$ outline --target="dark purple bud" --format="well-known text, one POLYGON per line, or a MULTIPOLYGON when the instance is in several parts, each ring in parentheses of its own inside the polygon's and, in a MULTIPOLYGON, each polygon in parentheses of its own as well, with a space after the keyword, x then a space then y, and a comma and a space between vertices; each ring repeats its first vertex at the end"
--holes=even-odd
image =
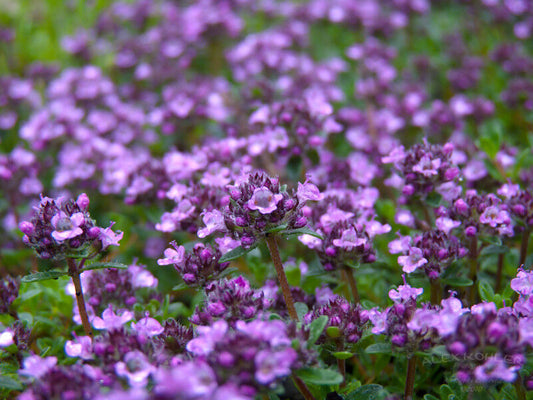
POLYGON ((100 357, 104 356, 105 354, 106 349, 106 345, 102 343, 95 343, 93 350, 95 354, 96 355, 100 357))
POLYGON ((281 121, 282 119, 283 123, 287 123, 287 124, 291 122, 292 120, 292 115, 286 112, 281 115, 281 121))
POLYGON ((337 254, 337 250, 332 246, 330 246, 326 248, 325 252, 329 257, 333 257, 337 254))
POLYGON ((467 203, 462 199, 457 199, 454 205, 458 213, 465 215, 468 213, 469 207, 467 203))
POLYGON ((27 221, 22 221, 19 225, 19 229, 25 234, 29 236, 31 236, 34 232, 34 226, 31 222, 27 221))
POLYGON ((309 134, 309 133, 308 129, 302 126, 300 126, 296 128, 296 134, 300 136, 305 136, 309 134))
POLYGON ((296 200, 291 198, 288 198, 284 203, 283 207, 285 210, 289 210, 293 209, 296 205, 296 200))
POLYGON ((218 355, 218 361, 220 365, 227 368, 231 368, 234 364, 235 360, 235 357, 230 353, 226 351, 225 351, 218 355))
POLYGON ((448 169, 447 169, 444 175, 444 176, 446 180, 451 180, 458 176, 459 174, 459 169, 456 167, 452 167, 448 169))
POLYGON ((213 259, 214 255, 211 249, 207 248, 204 248, 200 253, 200 258, 202 261, 207 263, 208 262, 213 259))
POLYGON ((454 145, 451 143, 447 143, 443 146, 442 150, 445 155, 451 154, 452 153, 454 149, 454 145))
POLYGON ((324 269, 324 270, 329 271, 333 271, 335 269, 333 265, 334 264, 328 263, 327 263, 323 265, 324 269))
POLYGON ((302 216, 297 218, 293 225, 295 229, 297 229, 305 227, 307 225, 307 221, 306 217, 302 216))
POLYGON ((235 189, 231 189, 230 194, 231 198, 236 201, 238 201, 241 197, 241 193, 239 189, 237 189, 233 188, 235 189))
POLYGON ((93 227, 88 230, 87 234, 90 239, 95 239, 99 237, 101 232, 100 228, 98 227, 93 227))
POLYGON ((524 206, 520 204, 518 204, 513 206, 513 212, 519 216, 524 217, 526 214, 526 210, 524 206))
POLYGON ((246 248, 252 246, 255 242, 255 238, 251 237, 243 237, 241 240, 241 242, 242 246, 246 248))
POLYGON ((79 195, 76 201, 76 202, 78 206, 81 210, 85 211, 87 210, 90 203, 90 201, 88 195, 84 193, 83 193, 79 195))
POLYGON ((184 273, 182 277, 185 283, 191 285, 195 283, 196 282, 196 278, 193 274, 187 273, 185 275, 184 273))
POLYGON ((226 307, 220 302, 216 302, 208 304, 207 309, 207 310, 211 315, 215 316, 219 316, 223 314, 226 310, 226 307))
POLYGON ((451 354, 456 356, 460 356, 465 354, 467 350, 467 348, 462 342, 456 341, 449 345, 448 350, 451 354))
POLYGON ((469 382, 471 378, 469 373, 466 371, 458 371, 456 375, 457 380, 461 383, 464 384, 469 382))
POLYGON ((438 253, 438 257, 441 261, 442 260, 448 257, 449 255, 448 251, 445 249, 439 249, 438 253))
POLYGON ((116 289, 116 284, 112 283, 109 283, 105 284, 105 290, 110 293, 115 291, 116 289))
POLYGON ((97 306, 99 305, 101 301, 100 298, 96 297, 97 296, 93 296, 89 298, 88 302, 93 306, 97 306))
POLYGON ((235 225, 240 227, 244 227, 248 225, 246 218, 242 217, 236 217, 235 220, 235 225))
POLYGON ((414 194, 415 190, 415 188, 411 185, 405 185, 402 190, 402 194, 407 195, 405 196, 410 196, 414 194))
POLYGON ((470 226, 465 229, 465 235, 468 237, 475 237, 477 233, 477 229, 473 226, 470 226))
POLYGON ((507 327, 504 325, 500 323, 495 321, 490 324, 487 329, 487 333, 489 337, 489 339, 495 340, 496 341, 500 339, 502 335, 504 335, 507 331, 507 327))
POLYGON ((402 334, 397 334, 392 336, 391 341, 395 346, 402 347, 406 344, 407 340, 406 336, 402 334))

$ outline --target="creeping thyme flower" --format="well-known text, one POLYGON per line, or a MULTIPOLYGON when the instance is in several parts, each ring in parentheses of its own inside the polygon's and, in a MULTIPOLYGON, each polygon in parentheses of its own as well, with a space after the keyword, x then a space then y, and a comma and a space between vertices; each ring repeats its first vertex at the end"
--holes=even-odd
POLYGON ((460 317, 456 318, 455 329, 449 331, 443 336, 448 352, 459 358, 457 378, 463 382, 475 381, 482 383, 494 380, 512 381, 516 378, 516 373, 525 363, 525 353, 526 345, 521 334, 520 327, 521 320, 508 308, 497 310, 494 303, 481 303, 471 307, 470 312, 463 312, 460 317), (495 354, 489 358, 482 357, 486 354, 495 354))
POLYGON ((187 349, 198 358, 206 360, 207 364, 215 371, 219 386, 228 382, 236 384, 241 394, 251 396, 270 387, 282 378, 288 376, 294 368, 298 368, 298 353, 291 347, 292 340, 287 334, 287 327, 281 320, 265 321, 255 319, 251 322, 237 321, 234 328, 229 327, 225 321, 221 320, 217 321, 210 326, 202 326, 197 328, 199 335, 187 344, 187 349))
POLYGON ((209 282, 216 278, 228 267, 229 262, 219 263, 222 253, 215 247, 198 243, 194 247, 191 252, 186 252, 183 246, 178 246, 175 242, 171 242, 172 248, 167 248, 163 254, 167 257, 158 260, 158 265, 166 265, 173 264, 176 269, 180 274, 187 285, 195 287, 200 287, 204 286, 209 282))
POLYGON ((22 221, 19 226, 24 235, 23 239, 25 243, 33 248, 41 258, 61 258, 81 251, 92 245, 95 252, 100 251, 111 245, 118 245, 123 233, 112 232, 111 227, 103 229, 95 225, 88 212, 89 199, 83 192, 77 200, 61 198, 55 199, 43 197, 38 207, 35 207, 35 214, 31 221, 22 221))
MULTIPOLYGON (((338 335, 335 339, 339 338, 348 343, 357 343, 361 338, 366 324, 369 320, 368 313, 362 310, 360 305, 354 305, 339 296, 334 299, 330 300, 328 304, 316 308, 305 316, 304 321, 309 324, 315 319, 322 315, 328 316, 328 320, 327 327, 334 327, 338 328, 338 335)), ((324 330, 319 339, 322 343, 329 339, 324 330)))
POLYGON ((423 144, 414 145, 411 149, 404 151, 402 147, 393 149, 389 156, 381 158, 383 163, 392 163, 397 173, 403 178, 402 188, 402 192, 407 198, 416 195, 424 199, 426 196, 438 187, 453 180, 458 176, 459 170, 453 163, 451 157, 453 150, 453 146, 450 142, 443 146, 439 145, 431 145, 425 140, 423 144))
POLYGON ((222 280, 209 283, 205 288, 207 297, 205 304, 201 309, 197 308, 190 320, 195 324, 200 325, 210 325, 213 321, 223 319, 232 326, 239 320, 249 320, 255 317, 266 309, 263 292, 259 290, 255 290, 251 288, 249 282, 241 276, 238 277, 230 280, 222 280))
POLYGON ((204 237, 217 231, 229 233, 235 238, 240 240, 242 246, 248 248, 255 244, 257 240, 263 236, 271 229, 282 226, 287 230, 292 230, 304 227, 308 222, 301 209, 305 204, 305 200, 321 198, 315 186, 307 182, 299 187, 299 191, 295 194, 290 195, 285 189, 280 186, 277 178, 271 178, 260 171, 249 175, 244 179, 232 186, 228 186, 228 191, 231 198, 230 202, 222 211, 214 210, 206 210, 204 214, 204 222, 206 226, 198 231, 198 237, 204 237))

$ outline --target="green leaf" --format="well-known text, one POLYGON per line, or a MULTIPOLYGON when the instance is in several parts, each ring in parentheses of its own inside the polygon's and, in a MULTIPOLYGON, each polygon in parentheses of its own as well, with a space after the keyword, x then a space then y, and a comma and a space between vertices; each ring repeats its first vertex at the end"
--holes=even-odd
POLYGON ((299 319, 302 320, 305 315, 306 314, 307 314, 309 310, 307 305, 304 303, 300 302, 296 302, 294 305, 299 319))
POLYGON ((273 227, 265 231, 265 233, 276 233, 281 232, 287 229, 288 224, 282 224, 273 227))
POLYGON ((508 253, 509 252, 509 248, 507 246, 495 244, 491 244, 483 249, 480 254, 483 255, 504 254, 508 253))
POLYGON ((446 284, 451 286, 462 287, 467 287, 473 285, 473 281, 471 279, 464 277, 458 276, 460 277, 451 277, 443 279, 442 278, 442 282, 446 284))
POLYGON ((340 329, 336 326, 331 326, 326 329, 326 335, 331 338, 337 338, 341 336, 341 334, 340 329))
POLYGON ((246 249, 241 246, 236 247, 235 249, 231 250, 223 255, 222 256, 219 260, 219 263, 222 263, 234 260, 248 253, 256 247, 256 245, 255 245, 248 248, 246 249))
POLYGON ((55 270, 51 270, 51 271, 40 272, 24 276, 21 280, 21 282, 26 283, 30 283, 35 282, 52 279, 56 279, 60 277, 68 275, 68 272, 55 270))
POLYGON ((380 394, 383 390, 383 386, 376 384, 368 384, 359 387, 350 393, 345 397, 345 400, 373 400, 377 399, 380 394))
POLYGON ((423 399, 426 400, 439 400, 438 398, 430 394, 425 394, 427 395, 424 395, 423 399))
POLYGON ((91 270, 104 269, 111 268, 124 269, 128 269, 129 266, 122 263, 114 262, 96 262, 85 266, 80 272, 88 271, 91 270))
POLYGON ((324 330, 327 324, 329 319, 327 316, 323 315, 317 318, 318 319, 313 320, 309 326, 309 338, 307 342, 309 346, 315 344, 318 339, 324 330))
POLYGON ((428 205, 432 207, 437 208, 440 204, 442 200, 442 196, 439 194, 435 192, 432 192, 428 194, 425 200, 428 205))
POLYGON ((488 282, 484 281, 480 281, 478 285, 478 288, 481 299, 485 301, 490 302, 494 301, 494 297, 495 295, 494 291, 492 287, 488 282))
POLYGON ((368 354, 388 354, 392 353, 392 347, 390 343, 378 343, 368 346, 364 351, 368 354))
POLYGON ((335 371, 327 369, 313 368, 305 368, 297 371, 296 373, 305 383, 323 386, 324 385, 336 385, 342 383, 343 379, 342 375, 335 371))
POLYGON ((7 376, 0 376, 0 388, 2 388, 10 390, 15 390, 19 391, 23 389, 23 387, 21 383, 17 380, 11 377, 7 376))
POLYGON ((286 237, 296 235, 300 235, 307 234, 318 238, 322 240, 324 239, 321 235, 311 229, 307 227, 303 227, 303 228, 294 229, 281 232, 282 235, 286 237))
POLYGON ((346 351, 339 351, 337 352, 333 352, 332 354, 336 359, 345 360, 351 358, 353 355, 353 353, 346 351))

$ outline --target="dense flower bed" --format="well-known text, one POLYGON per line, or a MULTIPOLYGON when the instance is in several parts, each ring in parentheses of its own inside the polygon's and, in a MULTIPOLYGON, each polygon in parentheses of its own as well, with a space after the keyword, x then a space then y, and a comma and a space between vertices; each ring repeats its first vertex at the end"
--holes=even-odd
MULTIPOLYGON (((21 29, 13 20, 0 26, 0 230, 0 397, 25 400, 58 399, 138 400, 365 399, 527 399, 533 391, 533 275, 529 239, 533 223, 533 3, 527 0, 197 0, 138 0, 100 5, 89 27, 55 37, 63 62, 29 62, 20 55, 21 29)), ((30 14, 21 21, 39 23, 30 14)))

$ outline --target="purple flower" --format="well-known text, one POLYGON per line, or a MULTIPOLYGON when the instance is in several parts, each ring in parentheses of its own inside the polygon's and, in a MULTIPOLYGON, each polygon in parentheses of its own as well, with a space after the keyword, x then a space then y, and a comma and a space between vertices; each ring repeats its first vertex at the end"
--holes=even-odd
POLYGON ((85 223, 85 218, 82 212, 75 213, 69 217, 65 212, 61 211, 52 217, 51 222, 52 225, 55 229, 51 235, 57 242, 61 242, 65 240, 71 239, 84 233, 80 227, 85 223))
POLYGON ((66 342, 65 347, 65 353, 70 357, 79 357, 85 360, 91 360, 94 356, 92 350, 92 339, 88 336, 83 336, 75 338, 77 339, 73 341, 70 340, 66 342))
POLYGON ((344 248, 349 251, 356 247, 363 245, 367 242, 366 238, 362 237, 358 237, 354 227, 352 226, 348 229, 343 231, 342 236, 341 234, 341 239, 335 239, 332 241, 335 246, 344 248))
POLYGON ((119 242, 123 237, 123 232, 119 231, 118 232, 118 233, 113 232, 111 228, 116 223, 112 222, 110 226, 107 228, 100 228, 100 234, 99 239, 101 240, 103 248, 104 249, 111 245, 118 246, 119 246, 119 242))
POLYGON ((455 221, 447 217, 438 217, 435 222, 438 229, 442 231, 448 235, 450 231, 451 230, 461 225, 461 221, 455 221))
POLYGON ((131 324, 132 329, 137 332, 137 333, 146 337, 150 337, 158 335, 162 333, 164 329, 160 323, 155 319, 147 316, 143 318, 136 323, 131 324))
POLYGON ((319 201, 323 199, 324 195, 320 193, 319 189, 313 184, 307 182, 307 181, 303 184, 299 182, 298 185, 297 196, 299 201, 303 203, 308 200, 315 201, 319 201))
POLYGON ((410 247, 409 251, 409 255, 403 256, 398 256, 398 263, 403 267, 403 271, 407 273, 411 273, 429 261, 425 258, 423 256, 422 250, 416 247, 410 247))
POLYGON ((262 384, 267 385, 279 377, 288 376, 291 372, 291 366, 298 356, 293 348, 288 347, 280 351, 262 350, 257 353, 254 360, 256 368, 255 376, 258 382, 262 384))
POLYGON ((433 176, 438 174, 438 170, 441 165, 441 160, 438 158, 434 159, 430 159, 430 157, 426 154, 420 159, 419 163, 413 166, 412 170, 421 174, 427 177, 433 176))
POLYGON ((37 379, 41 378, 43 376, 52 368, 57 364, 57 357, 48 357, 42 358, 38 356, 34 355, 25 359, 23 364, 24 368, 18 371, 20 374, 30 376, 37 379))
POLYGON ((199 334, 198 337, 190 341, 186 346, 188 351, 198 356, 209 354, 214 348, 215 343, 223 338, 228 329, 228 325, 226 321, 222 320, 215 321, 212 326, 199 326, 197 329, 199 334))
POLYGON ((533 271, 527 271, 520 269, 517 274, 516 278, 511 280, 511 288, 516 292, 524 296, 530 296, 533 292, 533 271))
POLYGON ((102 318, 98 317, 94 317, 92 321, 93 327, 96 329, 104 329, 110 331, 118 329, 122 327, 126 322, 130 321, 133 317, 133 313, 127 310, 119 310, 117 315, 113 310, 111 305, 102 313, 102 318))
POLYGON ((217 387, 217 382, 215 373, 205 362, 190 361, 174 367, 169 370, 164 369, 160 369, 155 372, 155 382, 154 392, 159 395, 166 398, 203 399, 211 398, 211 396, 217 387))
POLYGON ((224 216, 220 211, 216 210, 206 211, 203 216, 203 221, 206 227, 199 230, 197 234, 199 238, 203 238, 217 231, 221 231, 226 229, 224 221, 224 216))
POLYGON ((182 245, 178 247, 175 241, 170 243, 175 249, 169 248, 165 249, 164 254, 165 258, 159 259, 157 261, 158 265, 181 264, 184 260, 185 253, 185 249, 182 245))
POLYGON ((252 196, 247 204, 250 210, 256 210, 263 214, 269 214, 276 210, 279 202, 284 196, 280 194, 273 194, 268 188, 264 187, 260 187, 255 189, 252 196))
POLYGON ((123 361, 120 361, 115 364, 115 371, 118 376, 127 378, 130 386, 135 387, 145 387, 149 376, 151 374, 155 371, 155 367, 150 364, 145 354, 137 350, 125 354, 123 361))
MULTIPOLYGON (((398 286, 398 290, 390 289, 389 294, 390 299, 394 301, 395 303, 399 303, 407 301, 411 299, 416 299, 419 295, 423 293, 423 288, 414 288, 407 284, 398 286)), ((405 281, 405 275, 404 277, 404 283, 405 281)))
POLYGON ((500 355, 489 357, 483 365, 476 367, 474 371, 474 375, 477 381, 484 383, 494 380, 502 380, 508 382, 512 382, 516 379, 517 373, 516 374, 517 367, 515 366, 508 367, 505 362, 500 355))
POLYGON ((480 216, 480 223, 487 224, 494 228, 501 224, 510 224, 510 217, 507 211, 501 210, 496 206, 488 206, 485 210, 480 216))

